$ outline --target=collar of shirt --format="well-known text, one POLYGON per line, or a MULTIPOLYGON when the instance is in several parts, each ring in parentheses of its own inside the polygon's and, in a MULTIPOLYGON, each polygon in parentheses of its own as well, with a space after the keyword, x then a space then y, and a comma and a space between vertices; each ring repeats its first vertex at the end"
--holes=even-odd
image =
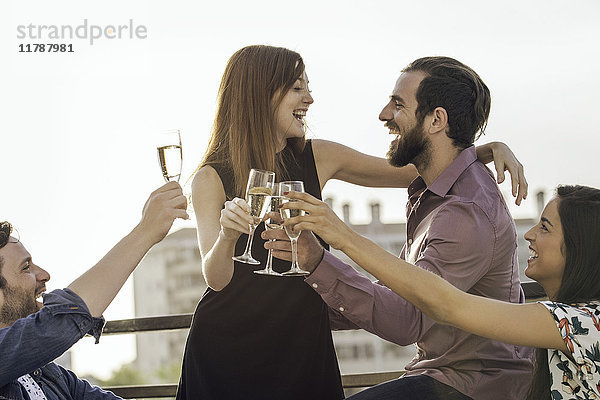
POLYGON ((419 195, 426 190, 430 191, 440 197, 445 197, 460 176, 471 164, 477 160, 477 156, 474 145, 471 146, 461 151, 456 159, 436 178, 428 188, 420 175, 409 185, 408 192, 409 198, 414 205, 414 195, 419 195))

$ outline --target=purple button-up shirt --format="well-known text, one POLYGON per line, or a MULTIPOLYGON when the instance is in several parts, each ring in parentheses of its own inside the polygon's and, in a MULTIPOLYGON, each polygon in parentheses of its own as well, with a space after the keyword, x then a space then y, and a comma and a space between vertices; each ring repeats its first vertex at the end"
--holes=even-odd
MULTIPOLYGON (((481 163, 477 161, 474 147, 469 147, 462 152, 428 188, 421 177, 417 177, 408 188, 409 200, 407 206, 407 240, 400 257, 420 267, 436 273, 460 289, 473 294, 515 303, 524 301, 519 279, 515 225, 490 171, 481 163)), ((379 283, 374 283, 326 251, 324 257, 317 268, 306 280, 323 298, 331 308, 332 329, 362 328, 399 345, 416 344, 417 355, 406 367, 406 376, 426 375, 446 384, 475 399, 524 399, 531 380, 531 349, 505 344, 470 334, 456 328, 435 323, 414 306, 379 283)))

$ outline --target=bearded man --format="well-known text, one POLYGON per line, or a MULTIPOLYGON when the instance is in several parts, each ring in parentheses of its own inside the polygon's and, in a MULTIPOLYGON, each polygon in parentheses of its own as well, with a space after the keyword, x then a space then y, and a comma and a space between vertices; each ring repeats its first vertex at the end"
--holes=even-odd
MULTIPOLYGON (((490 91, 477 73, 457 60, 446 57, 425 57, 414 61, 404 69, 379 117, 396 137, 390 145, 388 160, 394 166, 414 165, 420 174, 408 187, 407 220, 407 241, 399 257, 439 275, 460 289, 473 294, 517 303, 525 300, 520 286, 515 225, 492 174, 477 158, 473 143, 486 126, 491 104, 490 91)), ((452 327, 435 323, 414 306, 382 285, 375 283, 321 248, 313 235, 302 234, 298 249, 302 268, 312 272, 305 280, 329 305, 332 329, 364 329, 399 345, 416 344, 417 354, 407 366, 405 376, 355 394, 351 399, 525 399, 531 376, 531 350, 479 337, 452 327)), ((305 194, 291 192, 288 197, 301 201, 287 203, 283 208, 298 208, 308 211, 306 215, 287 220, 286 224, 298 224, 300 229, 311 229, 336 249, 337 244, 327 237, 326 227, 337 226, 335 214, 325 204, 305 194)), ((276 257, 287 258, 284 244, 273 242, 264 246, 273 249, 276 257)), ((264 238, 285 240, 280 232, 263 233, 264 238)))
POLYGON ((87 381, 79 379, 74 373, 52 362, 86 334, 92 334, 98 342, 104 323, 103 313, 148 250, 165 237, 175 218, 188 218, 186 211, 187 200, 177 182, 170 182, 153 192, 145 205, 141 222, 95 265, 67 287, 44 294, 50 274, 34 262, 30 254, 16 236, 11 236, 12 226, 7 222, 0 222, 0 399, 23 400, 59 400, 120 399, 113 394, 91 385, 87 381), (43 304, 37 301, 43 294, 43 304))

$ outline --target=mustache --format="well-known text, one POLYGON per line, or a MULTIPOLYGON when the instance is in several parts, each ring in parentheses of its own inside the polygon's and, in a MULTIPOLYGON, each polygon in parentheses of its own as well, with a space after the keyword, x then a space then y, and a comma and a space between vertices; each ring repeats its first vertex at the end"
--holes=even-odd
POLYGON ((37 286, 35 292, 36 295, 40 294, 38 293, 46 292, 46 287, 44 283, 43 285, 37 286))
POLYGON ((393 122, 391 121, 387 121, 384 125, 385 127, 389 129, 393 129, 400 130, 398 126, 393 122))

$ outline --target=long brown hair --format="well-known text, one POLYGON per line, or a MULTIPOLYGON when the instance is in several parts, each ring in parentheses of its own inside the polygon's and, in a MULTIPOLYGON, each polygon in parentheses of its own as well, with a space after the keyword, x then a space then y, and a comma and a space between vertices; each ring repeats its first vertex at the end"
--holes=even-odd
MULTIPOLYGON (((556 188, 556 197, 558 201, 558 211, 562 227, 565 259, 565 265, 560 287, 552 301, 567 304, 583 304, 600 300, 600 269, 597 264, 600 257, 600 248, 598 244, 600 240, 600 190, 591 187, 562 185, 556 188)), ((536 349, 536 354, 534 366, 534 375, 531 388, 527 400, 551 399, 551 384, 547 349, 536 349)))
POLYGON ((286 179, 287 173, 286 167, 304 147, 304 138, 289 139, 283 152, 276 153, 277 140, 275 128, 275 112, 284 96, 304 71, 304 64, 300 54, 284 48, 260 45, 255 45, 242 48, 232 55, 228 62, 222 78, 218 94, 217 110, 208 147, 198 169, 206 165, 219 165, 227 171, 233 179, 233 189, 225 188, 227 199, 237 196, 243 197, 250 169, 255 168, 274 171, 278 180, 286 179))

